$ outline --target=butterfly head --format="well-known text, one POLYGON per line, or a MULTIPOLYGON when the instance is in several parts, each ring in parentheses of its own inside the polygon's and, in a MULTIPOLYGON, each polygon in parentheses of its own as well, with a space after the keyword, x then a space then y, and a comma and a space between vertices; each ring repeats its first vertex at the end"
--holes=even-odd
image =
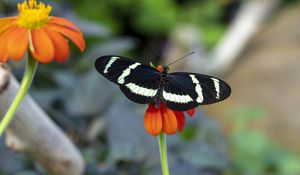
POLYGON ((162 67, 162 65, 158 65, 156 68, 159 72, 164 73, 162 72, 167 73, 169 70, 168 66, 163 65, 162 67))

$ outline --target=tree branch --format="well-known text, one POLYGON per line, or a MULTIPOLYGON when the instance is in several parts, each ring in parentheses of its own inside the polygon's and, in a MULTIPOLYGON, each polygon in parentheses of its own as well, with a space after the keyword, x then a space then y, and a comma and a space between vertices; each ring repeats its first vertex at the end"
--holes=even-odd
POLYGON ((211 72, 223 73, 230 69, 233 64, 240 54, 244 49, 253 35, 260 29, 263 23, 270 15, 279 4, 280 0, 254 0, 247 2, 242 6, 233 22, 224 37, 216 47, 213 53, 212 58, 212 63, 208 71, 211 72))
MULTIPOLYGON (((49 117, 36 103, 28 94, 21 104, 12 122, 6 131, 5 140, 7 146, 14 151, 22 152, 26 152, 45 168, 44 169, 50 174, 55 175, 82 175, 84 168, 84 162, 82 157, 78 150, 57 126, 51 121, 49 117)), ((19 88, 19 84, 13 76, 9 76, 9 71, 1 65, 0 68, 0 90, 0 94, 0 119, 3 117, 19 88)))

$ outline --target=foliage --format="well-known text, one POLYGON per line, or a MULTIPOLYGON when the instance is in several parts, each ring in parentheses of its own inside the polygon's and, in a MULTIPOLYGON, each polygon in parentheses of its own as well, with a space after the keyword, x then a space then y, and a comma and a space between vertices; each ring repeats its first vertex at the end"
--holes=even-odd
POLYGON ((252 106, 250 107, 246 107, 242 109, 239 109, 232 114, 232 119, 234 127, 232 132, 230 135, 230 141, 232 152, 233 162, 235 170, 238 174, 247 174, 251 175, 264 174, 276 174, 280 175, 293 174, 300 174, 300 156, 289 151, 277 145, 269 138, 260 131, 252 126, 255 122, 262 119, 265 115, 264 109, 258 106, 252 106))
POLYGON ((284 4, 291 5, 295 3, 299 3, 300 1, 298 0, 286 0, 282 2, 284 4))
POLYGON ((99 1, 95 0, 83 1, 78 1, 74 0, 72 3, 79 15, 85 18, 97 21, 100 21, 111 28, 115 33, 122 34, 127 34, 140 35, 147 38, 162 36, 166 36, 180 24, 186 24, 190 23, 196 26, 198 30, 202 33, 204 43, 208 48, 213 46, 223 34, 226 25, 222 22, 223 8, 223 4, 218 1, 211 1, 207 0, 201 1, 187 1, 183 4, 178 1, 170 0, 159 0, 161 1, 145 0, 141 1, 137 0, 125 0, 115 1, 105 0, 99 1))

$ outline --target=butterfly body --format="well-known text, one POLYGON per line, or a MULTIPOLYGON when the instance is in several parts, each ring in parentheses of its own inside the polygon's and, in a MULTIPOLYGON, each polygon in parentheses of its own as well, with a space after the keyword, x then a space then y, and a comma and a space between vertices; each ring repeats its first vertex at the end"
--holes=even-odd
POLYGON ((98 72, 111 81, 117 84, 125 95, 131 100, 137 103, 144 104, 155 102, 157 108, 162 101, 166 104, 168 108, 178 111, 183 111, 191 109, 203 104, 209 104, 224 100, 226 98, 230 95, 231 90, 228 84, 222 80, 211 76, 200 74, 184 72, 179 72, 169 73, 169 68, 166 66, 161 66, 160 70, 152 67, 120 56, 109 55, 107 56, 103 56, 97 59, 95 66, 98 72))
POLYGON ((157 70, 160 72, 161 72, 160 77, 160 81, 158 91, 155 97, 154 98, 155 106, 158 108, 161 101, 162 94, 163 92, 164 84, 168 81, 168 77, 167 76, 169 68, 166 66, 165 65, 163 66, 159 65, 161 66, 158 66, 162 68, 157 70))

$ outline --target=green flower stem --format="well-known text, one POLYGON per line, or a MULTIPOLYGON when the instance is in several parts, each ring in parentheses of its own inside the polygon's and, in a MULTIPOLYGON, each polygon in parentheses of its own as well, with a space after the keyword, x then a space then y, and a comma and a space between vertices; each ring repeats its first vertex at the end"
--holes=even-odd
POLYGON ((19 106, 27 92, 29 88, 33 78, 34 77, 37 65, 37 61, 29 54, 28 53, 28 58, 26 68, 24 73, 22 82, 19 90, 11 105, 3 118, 0 124, 0 137, 1 137, 3 133, 10 123, 14 116, 19 106))
POLYGON ((160 153, 161 163, 163 175, 169 175, 168 161, 167 156, 166 139, 165 133, 161 132, 158 138, 159 146, 160 153))

